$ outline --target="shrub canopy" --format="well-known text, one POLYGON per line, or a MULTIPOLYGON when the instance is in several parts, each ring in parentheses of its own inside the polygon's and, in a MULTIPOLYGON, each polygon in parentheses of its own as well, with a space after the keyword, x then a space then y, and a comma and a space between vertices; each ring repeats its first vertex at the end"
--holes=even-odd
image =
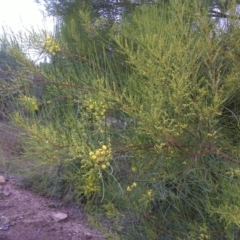
MULTIPOLYGON (((60 182, 62 196, 67 196, 76 201, 84 201, 91 206, 96 205, 110 218, 114 219, 116 230, 125 228, 124 239, 205 239, 233 239, 240 223, 240 183, 239 156, 240 152, 239 129, 240 103, 239 86, 239 49, 240 29, 235 20, 229 20, 229 29, 217 29, 217 24, 209 15, 209 5, 202 5, 197 1, 172 1, 168 4, 144 6, 136 10, 132 16, 110 27, 107 22, 100 19, 92 21, 88 13, 81 11, 68 16, 55 36, 44 36, 42 40, 34 43, 50 57, 51 61, 40 66, 26 65, 46 86, 43 98, 35 98, 27 88, 19 96, 15 110, 11 116, 12 121, 24 131, 24 140, 23 145, 26 157, 34 160, 33 168, 45 165, 57 170, 57 177, 60 182)), ((21 79, 24 87, 26 82, 21 79)))

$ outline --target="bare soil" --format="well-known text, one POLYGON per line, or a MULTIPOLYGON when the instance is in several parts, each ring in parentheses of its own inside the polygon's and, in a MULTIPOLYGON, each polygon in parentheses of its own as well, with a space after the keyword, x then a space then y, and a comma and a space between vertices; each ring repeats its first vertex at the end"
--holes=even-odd
POLYGON ((3 165, 2 161, 6 166, 8 157, 12 155, 13 148, 16 148, 17 132, 13 130, 13 128, 6 129, 6 125, 0 122, 0 176, 5 177, 6 183, 1 185, 0 186, 0 240, 83 240, 104 240, 102 233, 92 229, 89 225, 86 217, 81 206, 66 205, 59 201, 45 198, 21 187, 21 179, 13 175, 7 174, 5 169, 1 169, 3 165), (58 221, 54 220, 53 215, 59 212, 67 214, 69 216, 64 220, 58 221))

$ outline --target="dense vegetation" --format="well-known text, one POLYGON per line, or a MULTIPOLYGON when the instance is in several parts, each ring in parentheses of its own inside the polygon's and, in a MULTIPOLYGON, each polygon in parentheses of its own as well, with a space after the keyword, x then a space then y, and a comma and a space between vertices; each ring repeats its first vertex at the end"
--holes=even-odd
MULTIPOLYGON (((239 127, 240 107, 239 58, 240 30, 238 22, 234 19, 228 19, 228 28, 222 29, 217 28, 218 22, 209 16, 209 5, 199 4, 199 1, 182 1, 174 0, 164 4, 143 5, 119 23, 110 23, 102 17, 92 19, 89 11, 76 11, 64 16, 64 20, 54 35, 32 33, 26 41, 47 56, 48 61, 37 65, 27 59, 16 41, 12 41, 6 48, 7 53, 14 57, 19 65, 18 73, 9 84, 1 82, 15 100, 14 109, 9 115, 10 120, 21 129, 23 157, 28 160, 27 169, 32 174, 31 183, 37 190, 76 202, 84 203, 90 212, 109 219, 111 223, 111 230, 105 230, 109 239, 149 239, 233 239, 237 237, 240 220, 240 175, 239 160, 240 154, 239 127)), ((228 11, 234 13, 236 4, 228 5, 228 11)))

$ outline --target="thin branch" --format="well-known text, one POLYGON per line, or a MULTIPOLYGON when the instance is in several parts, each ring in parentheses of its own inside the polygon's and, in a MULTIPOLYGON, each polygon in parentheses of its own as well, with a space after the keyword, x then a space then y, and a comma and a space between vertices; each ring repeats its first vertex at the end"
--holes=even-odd
POLYGON ((211 10, 210 9, 209 14, 211 17, 215 17, 229 19, 240 20, 240 17, 239 16, 231 15, 221 12, 215 11, 216 10, 211 10))

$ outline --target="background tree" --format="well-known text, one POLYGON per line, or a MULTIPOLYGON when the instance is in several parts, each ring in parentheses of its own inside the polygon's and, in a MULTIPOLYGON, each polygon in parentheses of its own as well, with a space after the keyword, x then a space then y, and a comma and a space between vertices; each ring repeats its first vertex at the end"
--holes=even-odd
MULTIPOLYGON (((119 1, 110 1, 112 0, 104 1, 99 1, 91 0, 84 1, 74 0, 70 1, 64 0, 36 0, 36 2, 43 4, 49 14, 58 17, 62 18, 62 17, 70 14, 77 9, 80 10, 87 8, 92 13, 96 16, 101 16, 106 18, 112 21, 118 21, 123 15, 127 15, 140 6, 146 4, 152 5, 154 3, 159 5, 168 3, 171 1, 167 0, 151 1, 146 0, 136 1, 123 0, 119 1)), ((209 13, 212 17, 225 18, 236 18, 235 12, 229 13, 229 9, 232 8, 232 4, 236 5, 240 3, 240 1, 226 0, 203 0, 198 2, 200 6, 209 6, 209 13)))

